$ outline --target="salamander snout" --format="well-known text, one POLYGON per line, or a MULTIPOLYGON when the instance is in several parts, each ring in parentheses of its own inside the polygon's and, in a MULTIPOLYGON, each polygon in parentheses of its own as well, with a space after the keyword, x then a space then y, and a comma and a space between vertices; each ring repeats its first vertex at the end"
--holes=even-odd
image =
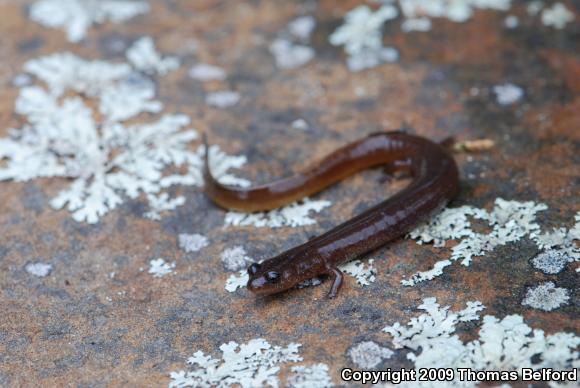
POLYGON ((253 263, 248 268, 249 279, 247 284, 247 288, 254 293, 259 294, 269 294, 277 292, 282 285, 282 279, 283 277, 281 273, 275 270, 264 268, 258 263, 253 263))

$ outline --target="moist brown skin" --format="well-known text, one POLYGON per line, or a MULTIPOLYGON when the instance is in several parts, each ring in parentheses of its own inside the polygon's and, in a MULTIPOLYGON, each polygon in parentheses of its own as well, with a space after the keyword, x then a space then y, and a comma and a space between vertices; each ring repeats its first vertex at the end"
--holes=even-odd
POLYGON ((329 275, 333 282, 327 297, 335 297, 342 283, 343 274, 336 266, 359 257, 403 235, 441 209, 457 194, 459 182, 457 164, 444 147, 427 139, 397 131, 372 134, 338 149, 311 167, 292 176, 249 188, 241 188, 223 185, 216 181, 209 170, 208 155, 206 151, 204 174, 206 193, 212 201, 224 208, 247 212, 271 210, 315 193, 361 170, 380 165, 386 165, 389 171, 406 171, 414 178, 407 187, 391 197, 323 234, 261 263, 254 263, 248 269, 249 277, 247 288, 256 294, 267 295, 287 290, 308 279, 322 275, 329 275))

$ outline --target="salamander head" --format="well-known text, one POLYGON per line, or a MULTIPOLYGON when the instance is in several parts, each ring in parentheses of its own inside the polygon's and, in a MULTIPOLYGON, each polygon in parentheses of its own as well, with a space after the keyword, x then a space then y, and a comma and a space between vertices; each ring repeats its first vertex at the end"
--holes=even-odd
POLYGON ((268 295, 288 290, 304 280, 303 276, 293 263, 286 262, 281 264, 283 253, 281 256, 268 260, 260 264, 258 263, 251 264, 248 268, 249 279, 247 284, 247 288, 254 293, 260 295, 268 295))

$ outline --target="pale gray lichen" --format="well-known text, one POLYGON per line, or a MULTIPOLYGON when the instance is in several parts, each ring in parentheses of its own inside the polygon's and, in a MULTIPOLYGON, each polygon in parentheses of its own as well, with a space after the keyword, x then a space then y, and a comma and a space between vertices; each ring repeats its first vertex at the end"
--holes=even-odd
POLYGON ((313 387, 320 388, 330 388, 334 386, 328 372, 328 366, 325 364, 319 363, 311 366, 293 366, 291 369, 291 374, 287 381, 287 386, 291 388, 309 388, 313 387))
POLYGON ((34 263, 29 263, 25 266, 25 270, 32 275, 39 277, 45 277, 49 275, 52 271, 53 269, 53 265, 49 263, 36 262, 34 263))
POLYGON ((165 212, 172 211, 184 204, 186 200, 184 196, 180 196, 173 198, 170 197, 168 193, 163 192, 157 195, 153 194, 147 194, 147 198, 149 206, 149 211, 145 212, 143 216, 152 220, 161 220, 161 213, 165 212))
POLYGON ((194 79, 201 81, 222 80, 226 79, 226 72, 221 68, 216 66, 203 63, 198 63, 193 66, 189 71, 189 76, 194 79))
POLYGON ((297 18, 293 20, 288 24, 287 28, 290 34, 294 37, 303 41, 309 41, 310 37, 316 26, 316 21, 314 17, 309 15, 305 15, 297 18))
POLYGON ((119 23, 130 19, 140 14, 148 13, 149 9, 149 3, 144 1, 104 0, 41 0, 34 3, 30 8, 30 18, 35 21, 47 27, 64 29, 66 31, 68 40, 72 42, 77 42, 83 39, 86 35, 87 31, 92 24, 99 24, 108 21, 119 23))
POLYGON ((511 5, 511 0, 398 0, 404 17, 408 21, 429 20, 429 29, 425 25, 419 30, 424 31, 430 29, 430 22, 429 18, 445 18, 453 22, 462 23, 468 21, 473 15, 475 9, 491 9, 501 11, 506 11, 510 9, 511 5))
POLYGON ((229 271, 239 271, 246 268, 249 264, 255 262, 252 258, 248 256, 245 250, 242 246, 234 246, 236 247, 226 249, 221 253, 220 257, 223 264, 225 268, 229 271))
POLYGON ((269 48, 271 53, 274 57, 278 68, 285 69, 294 69, 302 66, 311 61, 315 55, 315 50, 308 46, 294 43, 286 39, 278 38, 272 42, 269 48))
POLYGON ((240 98, 240 94, 237 92, 229 90, 223 90, 212 92, 207 94, 205 100, 208 105, 219 108, 226 108, 234 106, 239 102, 240 98))
POLYGON ((222 353, 221 359, 215 359, 199 350, 188 359, 189 371, 170 372, 171 381, 169 387, 225 387, 239 386, 243 388, 250 388, 264 386, 278 387, 279 381, 277 375, 282 364, 303 361, 298 352, 299 344, 291 343, 286 347, 273 346, 263 339, 254 339, 242 345, 232 341, 219 347, 222 353))
POLYGON ((358 284, 362 286, 368 285, 374 282, 376 278, 376 270, 373 266, 374 259, 369 259, 366 266, 361 260, 353 260, 349 262, 343 264, 339 266, 340 270, 356 278, 358 284))
POLYGON ((310 126, 307 121, 301 118, 294 120, 291 124, 291 128, 294 129, 304 131, 308 130, 310 127, 310 126))
POLYGON ((150 261, 150 267, 148 271, 154 277, 159 278, 164 276, 172 272, 175 267, 175 263, 170 263, 166 262, 163 258, 159 258, 150 261))
MULTIPOLYGON (((54 209, 68 208, 76 221, 95 223, 104 215, 121 204, 128 198, 136 198, 142 195, 148 199, 151 209, 145 216, 158 219, 162 210, 171 210, 184 203, 184 197, 171 198, 163 191, 173 185, 201 185, 204 147, 200 146, 197 151, 190 151, 190 143, 198 137, 195 130, 186 128, 191 120, 186 115, 166 114, 151 123, 135 123, 127 126, 123 121, 135 119, 141 112, 159 113, 164 105, 155 99, 155 83, 128 64, 85 60, 69 53, 58 53, 29 61, 23 66, 27 72, 46 84, 46 88, 35 85, 22 87, 14 110, 28 120, 22 128, 10 130, 8 138, 0 138, 0 180, 26 181, 43 177, 56 177, 72 179, 70 186, 58 194, 50 203, 54 209), (181 167, 186 173, 168 173, 175 167, 181 167), (85 99, 94 99, 94 104, 86 104, 85 99)), ((229 184, 250 184, 245 180, 238 179, 226 173, 229 168, 242 165, 246 159, 242 157, 229 157, 212 146, 210 164, 217 179, 229 184)))
POLYGON ((564 249, 549 249, 540 253, 532 259, 532 263, 535 268, 547 274, 556 274, 561 272, 565 268, 568 263, 575 261, 573 257, 570 255, 568 250, 564 249))
MULTIPOLYGON (((427 312, 411 319, 405 327, 397 323, 382 329, 392 336, 392 341, 395 348, 406 348, 411 350, 406 357, 413 362, 415 369, 426 368, 470 368, 474 370, 510 370, 519 371, 523 368, 552 368, 562 370, 577 366, 580 361, 579 354, 576 349, 580 344, 580 338, 572 333, 563 332, 547 335, 540 329, 533 329, 525 324, 522 315, 509 315, 502 319, 488 315, 483 318, 483 323, 475 340, 468 342, 463 342, 456 333, 457 327, 461 322, 474 321, 479 319, 478 313, 485 307, 479 302, 467 302, 467 308, 458 312, 450 311, 449 307, 440 307, 434 298, 427 298, 419 308, 427 312)), ((459 381, 457 372, 454 381, 445 382, 445 386, 461 386, 474 387, 479 384, 475 381, 459 381)), ((405 387, 425 386, 423 387, 437 386, 437 383, 413 381, 400 384, 405 387)))
POLYGON ((504 26, 509 29, 514 29, 518 27, 519 25, 519 20, 517 16, 513 15, 508 15, 504 20, 504 26))
POLYGON ((394 353, 393 351, 387 348, 379 346, 378 344, 372 341, 365 341, 357 344, 349 349, 348 354, 353 363, 360 368, 364 370, 372 369, 379 365, 383 360, 391 358, 394 353))
POLYGON ((347 65, 350 70, 355 72, 374 67, 384 62, 392 62, 398 60, 398 53, 395 49, 383 46, 382 39, 382 27, 385 21, 396 18, 398 14, 397 8, 389 4, 384 4, 378 10, 374 12, 366 5, 361 5, 353 9, 346 14, 344 18, 345 22, 334 31, 329 37, 329 41, 332 45, 339 46, 344 46, 344 49, 347 54, 347 65))
POLYGON ((281 31, 278 38, 274 39, 269 47, 270 53, 274 56, 277 67, 283 69, 294 69, 303 66, 312 60, 315 55, 315 50, 303 43, 308 43, 311 34, 316 24, 315 19, 311 16, 302 16, 290 22, 285 30, 281 31))
POLYGON ((575 18, 574 13, 567 9, 565 5, 559 2, 552 5, 552 7, 544 9, 542 12, 541 17, 542 22, 544 25, 553 27, 557 29, 563 29, 568 23, 572 22, 575 18))
POLYGON ((564 288, 556 287, 553 282, 545 282, 528 289, 525 297, 522 303, 522 305, 546 311, 551 311, 564 305, 567 304, 570 298, 568 289, 564 288))
POLYGON ((522 88, 514 84, 510 83, 506 83, 494 86, 493 90, 496 95, 497 101, 499 104, 505 106, 513 104, 517 102, 522 98, 524 93, 522 88))
POLYGON ((204 236, 200 234, 178 234, 178 244, 181 249, 188 253, 196 252, 209 245, 209 240, 204 236))
POLYGON ((452 209, 447 209, 417 228, 408 235, 412 238, 417 239, 419 243, 433 243, 437 246, 443 246, 446 240, 455 239, 462 239, 451 250, 451 255, 449 259, 439 261, 429 270, 416 273, 409 279, 402 280, 402 285, 413 286, 420 282, 433 279, 442 274, 444 269, 459 260, 463 266, 469 266, 473 258, 482 256, 499 246, 518 241, 526 236, 538 239, 540 226, 536 223, 536 213, 548 208, 545 204, 538 204, 530 202, 507 201, 497 197, 493 210, 489 212, 483 209, 468 206, 452 209), (477 219, 487 223, 491 230, 487 233, 473 231, 470 219, 477 219))
POLYGON ((243 213, 231 211, 226 214, 225 221, 225 225, 236 226, 244 226, 265 227, 276 228, 288 226, 293 227, 311 225, 317 222, 308 215, 312 212, 319 212, 331 205, 331 201, 321 200, 313 201, 307 198, 305 198, 297 203, 291 204, 285 207, 267 212, 249 213, 243 213))
POLYGON ((164 75, 178 68, 180 64, 178 59, 175 57, 169 57, 163 58, 157 51, 153 39, 150 37, 146 36, 135 41, 131 47, 127 50, 126 55, 128 60, 133 66, 137 70, 150 74, 155 74, 164 75))

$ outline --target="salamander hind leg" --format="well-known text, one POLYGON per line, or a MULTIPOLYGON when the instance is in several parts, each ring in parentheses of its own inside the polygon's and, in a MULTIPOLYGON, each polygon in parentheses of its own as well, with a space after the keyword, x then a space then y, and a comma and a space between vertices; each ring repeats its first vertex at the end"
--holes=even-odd
POLYGON ((328 270, 328 276, 329 274, 332 281, 332 284, 330 289, 327 295, 327 297, 331 299, 336 297, 341 286, 343 281, 343 275, 341 271, 337 268, 335 267, 329 267, 328 270))

